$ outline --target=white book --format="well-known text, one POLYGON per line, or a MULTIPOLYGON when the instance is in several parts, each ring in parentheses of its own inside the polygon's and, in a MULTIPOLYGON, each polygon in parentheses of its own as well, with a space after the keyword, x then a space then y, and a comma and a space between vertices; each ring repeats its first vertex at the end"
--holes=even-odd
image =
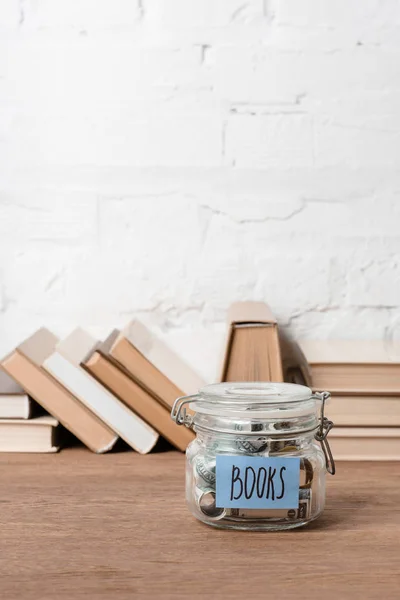
POLYGON ((30 419, 32 403, 28 395, 24 394, 0 394, 0 419, 30 419))
POLYGON ((58 421, 50 416, 42 416, 30 420, 12 419, 5 419, 0 421, 0 452, 52 453, 58 451, 55 438, 58 421))
POLYGON ((144 454, 150 452, 160 437, 156 431, 117 398, 80 366, 80 362, 83 358, 80 342, 82 335, 82 330, 78 330, 70 335, 65 341, 65 346, 68 350, 68 360, 63 354, 63 342, 57 347, 57 351, 50 355, 43 363, 43 367, 78 399, 94 413, 127 443, 139 453, 144 454), (74 349, 74 336, 77 342, 74 349))
POLYGON ((31 401, 29 397, 21 386, 0 367, 0 419, 29 419, 31 412, 31 401))

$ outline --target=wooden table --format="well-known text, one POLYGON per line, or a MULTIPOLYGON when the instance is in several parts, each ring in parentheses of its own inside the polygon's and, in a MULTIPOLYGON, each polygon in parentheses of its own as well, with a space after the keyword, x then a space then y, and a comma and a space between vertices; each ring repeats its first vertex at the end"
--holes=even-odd
POLYGON ((305 528, 281 533, 217 531, 196 521, 186 510, 184 500, 184 456, 172 451, 142 456, 129 452, 97 456, 82 448, 64 450, 60 455, 0 455, 1 491, 0 600, 69 600, 173 598, 227 598, 240 600, 257 598, 302 599, 394 599, 400 596, 400 463, 340 463, 336 477, 328 477, 328 499, 324 517, 305 528))

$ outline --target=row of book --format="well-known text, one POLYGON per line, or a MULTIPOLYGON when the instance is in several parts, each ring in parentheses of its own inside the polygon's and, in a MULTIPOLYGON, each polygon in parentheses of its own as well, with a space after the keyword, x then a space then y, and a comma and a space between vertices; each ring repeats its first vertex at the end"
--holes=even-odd
POLYGON ((0 451, 41 452, 56 452, 63 443, 65 430, 71 433, 95 453, 104 453, 112 449, 120 437, 133 449, 142 454, 150 453, 161 436, 182 452, 194 437, 194 431, 176 425, 169 416, 175 398, 205 385, 200 377, 166 345, 139 321, 132 321, 122 331, 114 330, 104 342, 98 342, 82 329, 78 328, 62 342, 46 328, 41 328, 1 361, 3 371, 0 404, 0 451))
POLYGON ((365 460, 400 460, 400 349, 392 344, 387 344, 382 341, 367 342, 349 341, 312 342, 302 342, 303 350, 308 362, 314 388, 330 390, 332 394, 327 410, 329 416, 336 425, 330 433, 331 445, 338 459, 365 460))
MULTIPOLYGON (((4 371, 0 376, 0 451, 26 451, 47 452, 56 451, 63 443, 65 430, 69 431, 94 452, 102 453, 112 449, 119 437, 135 450, 143 454, 152 450, 161 436, 182 452, 194 437, 193 431, 176 425, 170 418, 171 407, 177 397, 197 392, 204 384, 198 374, 139 321, 133 320, 122 331, 114 330, 104 342, 98 342, 82 329, 78 329, 61 341, 44 327, 22 343, 0 362, 4 371)), ((276 320, 267 305, 255 302, 235 303, 228 312, 228 332, 224 347, 222 366, 216 378, 221 381, 287 381, 310 386, 314 390, 327 390, 333 393, 326 412, 336 425, 329 435, 336 460, 400 460, 400 349, 382 342, 287 342, 280 336, 276 320)))

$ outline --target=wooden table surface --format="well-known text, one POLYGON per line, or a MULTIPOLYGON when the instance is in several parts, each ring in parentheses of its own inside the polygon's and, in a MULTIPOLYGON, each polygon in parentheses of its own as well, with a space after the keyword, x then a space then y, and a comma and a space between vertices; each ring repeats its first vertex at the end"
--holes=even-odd
POLYGON ((184 456, 172 451, 140 456, 130 451, 98 456, 82 448, 67 449, 57 455, 0 455, 1 491, 0 600, 69 600, 173 598, 226 598, 242 600, 249 598, 362 599, 376 598, 397 599, 400 595, 400 463, 340 463, 336 477, 328 477, 327 502, 325 515, 308 527, 282 533, 224 531, 211 528, 196 521, 186 510, 184 499, 184 456))

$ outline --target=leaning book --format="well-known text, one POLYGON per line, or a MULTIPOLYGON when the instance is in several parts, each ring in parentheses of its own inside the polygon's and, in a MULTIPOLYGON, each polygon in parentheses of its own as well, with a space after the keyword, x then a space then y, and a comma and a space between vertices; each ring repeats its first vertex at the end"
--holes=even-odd
POLYGON ((55 349, 58 338, 45 328, 41 328, 34 334, 17 347, 13 352, 1 361, 2 368, 25 389, 30 396, 68 430, 93 451, 97 453, 103 453, 109 451, 114 445, 118 438, 117 434, 112 430, 43 368, 43 364, 46 359, 55 349))

